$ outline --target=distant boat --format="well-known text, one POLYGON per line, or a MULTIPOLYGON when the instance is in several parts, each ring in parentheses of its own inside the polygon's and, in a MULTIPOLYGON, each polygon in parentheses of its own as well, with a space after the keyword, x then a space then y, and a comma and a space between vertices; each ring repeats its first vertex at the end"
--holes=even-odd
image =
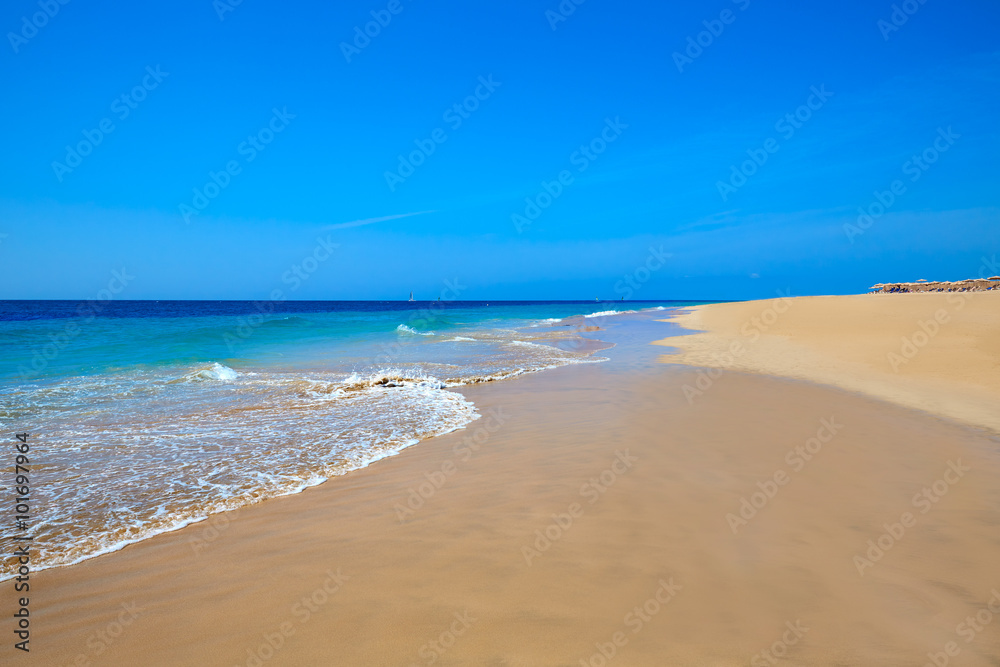
POLYGON ((411 302, 415 301, 414 300, 413 296, 413 292, 411 290, 409 298, 410 303, 411 302))

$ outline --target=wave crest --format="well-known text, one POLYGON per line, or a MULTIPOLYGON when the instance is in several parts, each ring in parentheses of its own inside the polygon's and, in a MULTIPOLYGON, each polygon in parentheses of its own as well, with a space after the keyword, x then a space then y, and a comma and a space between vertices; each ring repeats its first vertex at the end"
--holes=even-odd
POLYGON ((609 310, 605 311, 601 311, 585 315, 583 316, 586 318, 591 318, 609 316, 622 314, 634 313, 638 311, 632 310, 626 310, 622 311, 616 310, 609 310))
POLYGON ((397 325, 396 331, 401 334, 408 334, 415 335, 430 336, 435 335, 434 332, 421 332, 414 329, 404 324, 397 325))
POLYGON ((210 366, 201 368, 191 371, 183 376, 182 380, 188 382, 219 381, 230 381, 234 380, 238 377, 238 373, 234 370, 224 365, 215 362, 210 366))

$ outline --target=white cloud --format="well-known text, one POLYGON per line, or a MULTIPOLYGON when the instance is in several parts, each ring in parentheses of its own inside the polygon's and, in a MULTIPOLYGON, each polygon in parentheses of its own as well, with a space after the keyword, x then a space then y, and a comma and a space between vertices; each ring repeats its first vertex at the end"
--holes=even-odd
POLYGON ((421 211, 419 212, 407 213, 353 221, 344 223, 340 223, 323 227, 324 231, 356 227, 373 224, 386 221, 398 219, 431 213, 436 211, 421 211))

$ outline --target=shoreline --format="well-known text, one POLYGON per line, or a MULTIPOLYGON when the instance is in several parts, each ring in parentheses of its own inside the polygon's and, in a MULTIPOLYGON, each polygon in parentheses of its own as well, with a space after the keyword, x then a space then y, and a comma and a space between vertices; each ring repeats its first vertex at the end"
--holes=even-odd
MULTIPOLYGON (((605 363, 567 366, 505 382, 460 388, 484 416, 465 429, 438 436, 328 483, 209 519, 73 566, 49 569, 33 575, 32 639, 44 664, 245 665, 560 665, 599 664, 602 647, 627 665, 742 665, 784 641, 787 659, 802 664, 915 664, 954 639, 956 623, 987 601, 1000 548, 995 539, 1000 493, 993 483, 1000 470, 994 437, 844 391, 734 372, 690 404, 682 389, 699 377, 693 368, 656 363, 660 350, 649 343, 676 329, 653 313, 614 317, 597 336, 614 344, 605 363), (956 458, 971 470, 877 562, 860 576, 853 560, 908 508, 914 492, 938 479, 956 458), (734 534, 728 520, 780 467, 791 478, 734 534), (799 470, 785 454, 809 441, 832 416, 838 428, 827 446, 799 470)), ((979 665, 1000 652, 1000 638, 985 632, 963 654, 963 664, 979 665)))
MULTIPOLYGON (((144 403, 139 399, 131 401, 149 420, 150 428, 144 427, 142 413, 122 421, 110 416, 99 427, 76 432, 76 438, 59 438, 60 424, 54 410, 26 409, 19 419, 42 413, 36 429, 51 436, 41 443, 47 450, 50 471, 78 468, 75 485, 86 487, 82 480, 103 477, 103 490, 72 489, 74 506, 69 502, 42 502, 35 542, 38 552, 33 558, 35 571, 68 566, 204 521, 217 514, 266 499, 290 495, 362 467, 450 429, 467 425, 475 417, 473 406, 463 403, 455 393, 427 392, 423 403, 419 389, 428 381, 447 387, 505 379, 585 360, 601 345, 582 339, 579 345, 558 345, 568 334, 533 329, 541 321, 525 318, 505 321, 523 325, 512 330, 474 323, 458 330, 477 334, 477 339, 457 337, 495 351, 505 349, 504 334, 523 347, 491 367, 487 363, 476 371, 438 377, 415 368, 405 377, 388 365, 367 374, 345 366, 338 371, 311 360, 304 368, 273 363, 226 359, 240 371, 215 361, 168 364, 156 368, 145 378, 141 369, 137 372, 96 371, 90 375, 51 376, 40 380, 44 390, 35 391, 28 382, 9 400, 11 404, 29 404, 36 408, 60 403, 51 397, 53 387, 70 391, 91 384, 75 402, 86 418, 103 411, 84 407, 125 385, 136 390, 135 395, 155 396, 144 403), (205 420, 206 413, 219 416, 212 434, 230 434, 214 443, 228 460, 202 458, 206 468, 229 468, 215 477, 221 484, 204 483, 191 494, 173 481, 177 468, 164 460, 133 475, 127 466, 114 467, 123 458, 116 447, 131 435, 138 441, 149 441, 148 433, 162 417, 159 408, 165 404, 181 405, 198 392, 193 390, 180 399, 161 390, 185 386, 216 390, 216 398, 203 399, 205 411, 177 409, 168 422, 205 420), (304 407, 336 393, 350 394, 353 413, 344 400, 333 415, 321 405, 326 428, 317 429, 311 442, 296 453, 332 451, 336 456, 314 456, 301 466, 304 456, 282 457, 280 450, 254 460, 252 441, 267 438, 241 438, 241 431, 263 429, 279 439, 286 431, 304 436, 304 407), (348 436, 330 447, 330 434, 353 417, 356 423, 369 422, 377 427, 352 441, 348 436), (263 413, 288 398, 289 409, 299 416, 298 423, 289 423, 283 432, 274 428, 281 421, 263 413), (225 406, 235 399, 223 393, 231 383, 250 406, 266 409, 225 415, 225 406), (141 486, 147 475, 154 477, 165 494, 149 489, 132 495, 126 481, 113 488, 115 480, 140 480, 141 486), (86 459, 97 447, 76 448, 77 443, 102 443, 95 431, 113 439, 102 462, 96 456, 86 459), (356 399, 360 394, 395 405, 395 410, 381 410, 356 399), (401 400, 398 389, 390 401, 382 386, 413 389, 401 400), (131 509, 123 530, 117 511, 123 507, 131 509), (305 397, 297 394, 296 378, 308 384, 305 397), (264 397, 260 385, 285 389, 264 397), (237 429, 230 429, 231 418, 247 418, 237 429), (395 427, 378 428, 401 414, 408 415, 396 420, 395 427), (261 482, 260 478, 279 468, 282 472, 261 482)), ((194 451, 205 444, 191 437, 186 452, 171 461, 191 472, 187 457, 198 458, 194 451)), ((156 457, 155 447, 129 451, 139 465, 156 457)), ((0 563, 0 584, 17 576, 16 564, 0 563)), ((431 339, 454 348, 448 332, 431 339)), ((399 355, 408 338, 403 336, 399 347, 387 351, 399 355)), ((48 488, 59 489, 61 485, 53 479, 43 481, 48 488)), ((446 364, 436 371, 458 370, 461 366, 446 364)), ((125 403, 105 409, 111 416, 125 403)), ((169 434, 183 439, 184 432, 169 434)), ((74 424, 71 416, 61 423, 74 424)), ((394 341, 400 336, 389 332, 394 341)))

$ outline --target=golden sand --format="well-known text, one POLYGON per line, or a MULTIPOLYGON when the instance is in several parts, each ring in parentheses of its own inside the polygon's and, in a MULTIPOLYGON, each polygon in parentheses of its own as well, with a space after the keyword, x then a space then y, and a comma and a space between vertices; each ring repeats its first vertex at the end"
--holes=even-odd
MULTIPOLYGON (((462 389, 485 416, 467 429, 423 442, 396 456, 302 493, 231 513, 72 567, 43 571, 32 576, 32 654, 26 658, 5 647, 4 664, 67 665, 408 665, 567 666, 923 665, 934 654, 966 667, 995 664, 1000 652, 1000 614, 971 635, 965 619, 985 610, 1000 587, 1000 463, 995 435, 838 389, 759 375, 724 373, 698 396, 684 393, 700 376, 696 369, 655 363, 655 353, 623 365, 612 349, 609 363, 568 367, 512 381, 462 389)), ((930 347, 905 372, 932 366, 930 347)), ((955 358, 984 353, 968 344, 955 358)))
POLYGON ((657 343, 681 349, 681 354, 664 355, 661 361, 797 378, 840 387, 1000 432, 1000 291, 959 293, 919 293, 805 297, 698 306, 672 319, 683 326, 703 333, 665 339, 657 343))

